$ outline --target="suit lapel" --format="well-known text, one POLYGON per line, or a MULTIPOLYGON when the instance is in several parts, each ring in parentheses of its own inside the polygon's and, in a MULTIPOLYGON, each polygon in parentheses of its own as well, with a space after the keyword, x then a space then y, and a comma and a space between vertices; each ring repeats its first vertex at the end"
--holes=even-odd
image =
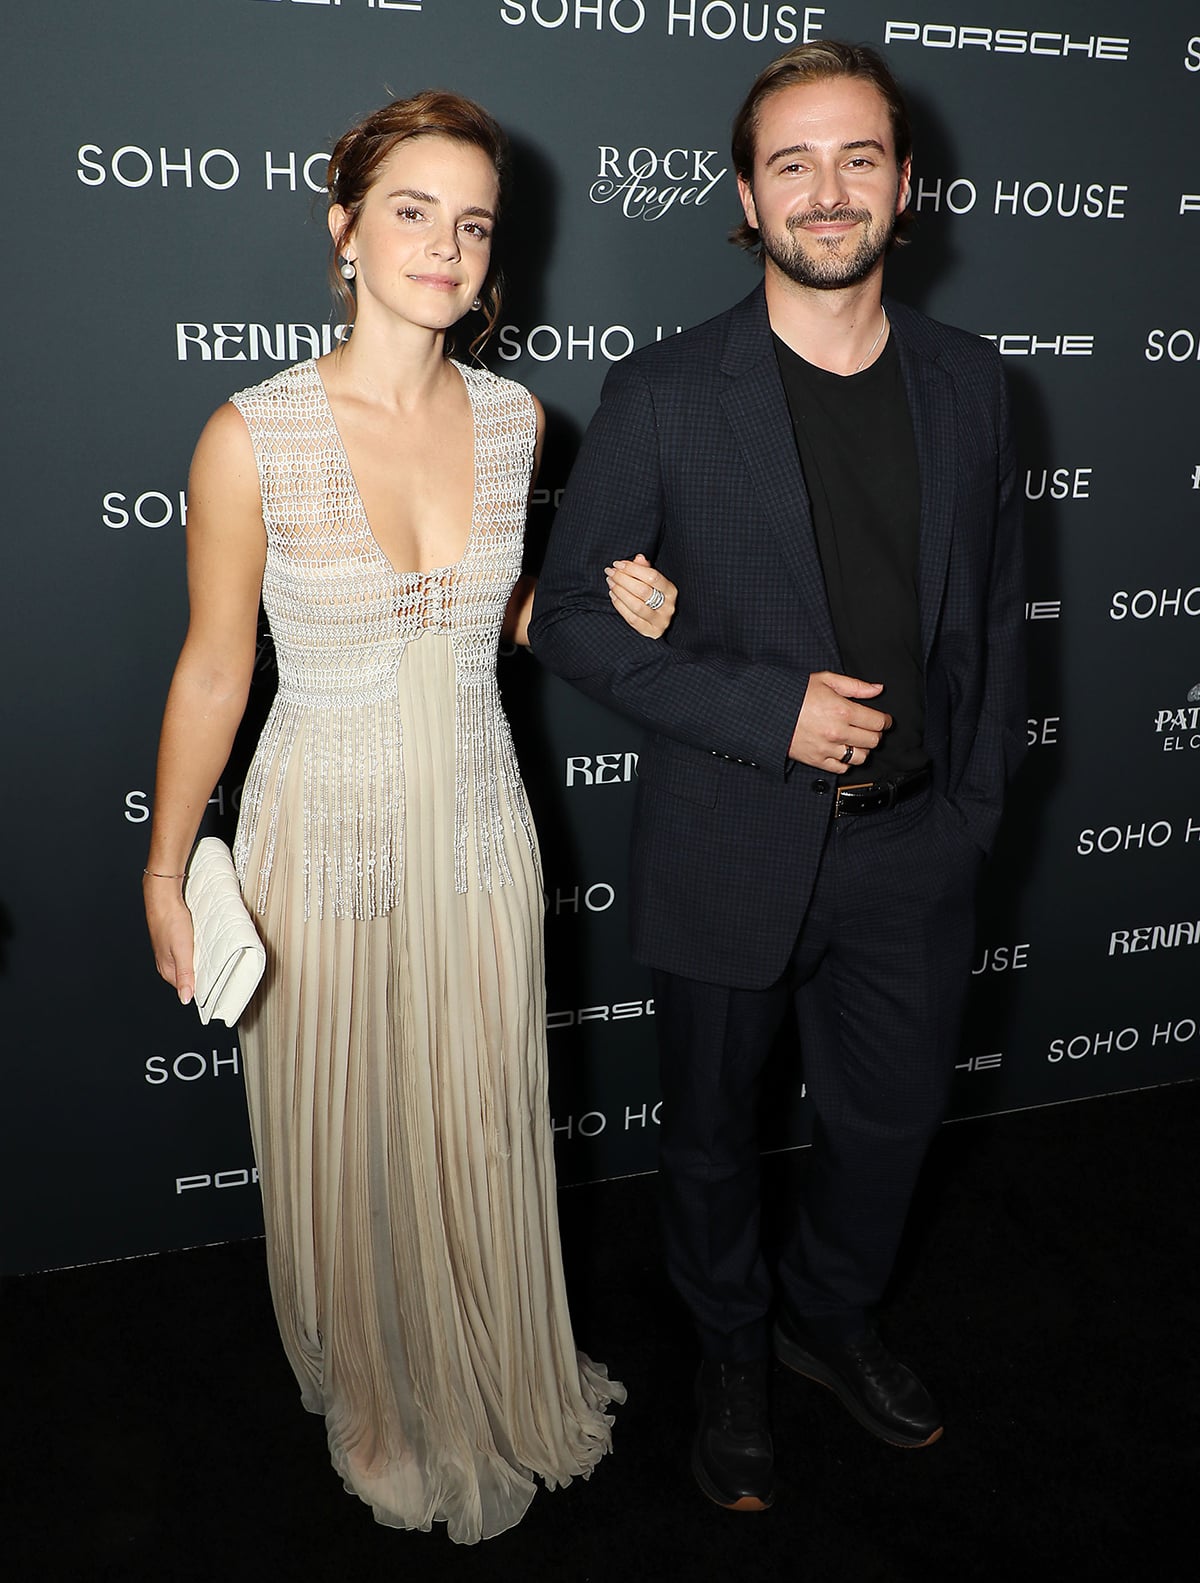
POLYGON ((942 608, 953 530, 955 487, 955 410, 951 383, 935 363, 913 348, 894 318, 899 356, 909 404, 917 453, 920 488, 918 590, 923 659, 927 663, 942 608))
POLYGON ((802 475, 792 426, 772 341, 762 288, 733 309, 721 365, 727 380, 720 399, 757 491, 764 521, 775 534, 783 560, 798 589, 817 636, 834 657, 837 650, 805 483, 802 475))

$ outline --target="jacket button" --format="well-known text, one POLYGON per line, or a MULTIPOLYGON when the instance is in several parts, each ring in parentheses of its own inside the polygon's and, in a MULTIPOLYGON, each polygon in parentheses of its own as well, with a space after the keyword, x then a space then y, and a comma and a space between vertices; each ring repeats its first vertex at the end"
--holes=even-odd
POLYGON ((812 782, 812 789, 815 793, 826 794, 830 789, 829 784, 826 780, 818 779, 812 782))

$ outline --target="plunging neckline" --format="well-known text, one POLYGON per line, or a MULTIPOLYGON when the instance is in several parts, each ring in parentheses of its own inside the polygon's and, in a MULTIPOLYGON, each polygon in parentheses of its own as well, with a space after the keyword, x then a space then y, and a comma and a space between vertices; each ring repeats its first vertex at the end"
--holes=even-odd
POLYGON ((309 358, 308 364, 316 380, 326 415, 357 505, 360 519, 372 547, 379 558, 398 581, 407 582, 429 579, 454 573, 464 564, 473 546, 476 533, 479 498, 479 425, 475 397, 465 369, 453 357, 447 360, 462 380, 471 411, 472 437, 472 505, 467 538, 459 558, 452 562, 421 570, 401 570, 395 567, 372 527, 360 489, 320 371, 314 358, 309 358))

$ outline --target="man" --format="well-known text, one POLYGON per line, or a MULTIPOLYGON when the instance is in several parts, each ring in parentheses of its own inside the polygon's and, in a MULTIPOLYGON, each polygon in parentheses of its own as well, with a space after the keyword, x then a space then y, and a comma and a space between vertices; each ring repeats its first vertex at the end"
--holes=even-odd
POLYGON ((693 1471, 705 1494, 730 1509, 763 1510, 774 1496, 766 1385, 768 1355, 832 1389, 862 1425, 893 1445, 926 1446, 943 1432, 937 1408, 917 1378, 885 1349, 869 1319, 889 1277, 919 1164, 944 1110, 970 965, 975 881, 1023 742, 1019 536, 1005 387, 992 346, 881 298, 884 256, 910 197, 910 133, 902 98, 884 62, 870 51, 823 40, 791 51, 761 73, 735 122, 732 153, 746 225, 733 237, 762 253, 764 283, 728 313, 613 366, 558 516, 531 623, 533 648, 554 671, 646 726, 632 855, 634 954, 653 968, 662 1076, 661 1182, 668 1271, 693 1316, 702 1347, 693 1471), (815 1130, 805 1193, 772 1284, 760 1250, 756 1091, 767 1050, 792 1005, 815 1130), (678 610, 666 641, 647 645, 592 593, 594 570, 636 546, 679 585, 678 610))

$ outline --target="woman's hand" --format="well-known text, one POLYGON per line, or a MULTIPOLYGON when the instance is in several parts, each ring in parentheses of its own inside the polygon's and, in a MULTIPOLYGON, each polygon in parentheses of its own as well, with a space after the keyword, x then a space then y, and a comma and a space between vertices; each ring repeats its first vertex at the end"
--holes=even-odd
POLYGON ((194 999, 193 936, 190 916, 183 901, 181 876, 210 796, 228 760, 246 702, 255 659, 257 621, 266 550, 266 537, 254 450, 245 420, 227 403, 208 422, 193 457, 188 490, 187 559, 190 614, 188 632, 169 690, 160 740, 153 818, 143 886, 146 915, 158 972, 175 989, 183 1005, 194 999))
POLYGON ((657 640, 666 632, 674 615, 678 591, 675 584, 653 567, 643 554, 638 553, 633 560, 618 561, 605 569, 610 598, 617 611, 634 630, 657 640))
POLYGON ((192 920, 182 897, 181 882, 172 876, 145 874, 143 878, 143 893, 148 926, 157 969, 161 977, 176 989, 181 1003, 187 1006, 194 997, 194 944, 192 920))

